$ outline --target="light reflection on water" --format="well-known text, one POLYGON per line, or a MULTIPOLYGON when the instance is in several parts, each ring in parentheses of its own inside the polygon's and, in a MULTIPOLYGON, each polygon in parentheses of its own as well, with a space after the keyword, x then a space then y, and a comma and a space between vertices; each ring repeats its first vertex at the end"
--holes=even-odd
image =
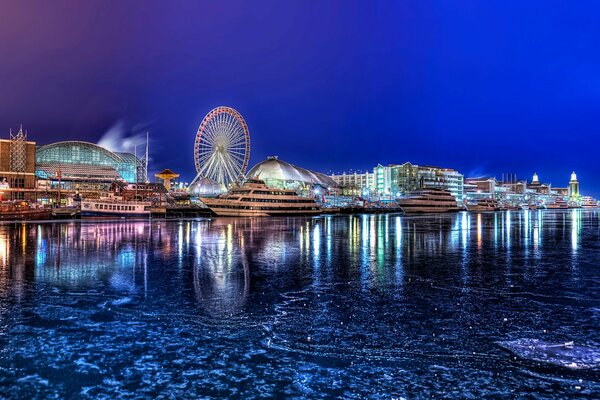
POLYGON ((574 394, 594 398, 599 389, 597 373, 585 371, 577 374, 513 358, 495 343, 529 337, 561 342, 573 340, 592 348, 598 347, 600 273, 597 268, 600 221, 598 212, 585 210, 537 211, 407 217, 396 215, 358 215, 310 218, 232 219, 101 223, 16 224, 0 226, 0 343, 4 356, 0 361, 0 383, 11 397, 105 397, 171 395, 177 397, 254 397, 258 395, 293 397, 429 396, 444 390, 446 397, 477 398, 495 393, 532 393, 562 397, 574 394))

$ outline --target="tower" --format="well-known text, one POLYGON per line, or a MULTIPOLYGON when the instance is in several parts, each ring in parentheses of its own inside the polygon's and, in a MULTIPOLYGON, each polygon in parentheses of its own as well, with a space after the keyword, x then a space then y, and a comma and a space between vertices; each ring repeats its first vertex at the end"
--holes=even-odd
POLYGON ((13 172, 25 172, 26 169, 27 155, 26 147, 27 135, 23 130, 22 125, 16 135, 13 135, 10 131, 10 138, 11 142, 10 147, 10 170, 13 172))
POLYGON ((136 181, 139 183, 149 183, 148 174, 148 155, 149 137, 147 131, 146 137, 145 152, 143 156, 139 158, 137 156, 137 147, 135 152, 136 160, 136 169, 137 177, 136 181))
POLYGON ((579 183, 577 179, 576 173, 573 171, 571 175, 571 178, 569 182, 569 197, 573 199, 574 198, 578 198, 580 194, 579 191, 579 183))
POLYGON ((532 180, 531 185, 538 185, 540 184, 538 175, 539 174, 535 173, 534 172, 532 180))

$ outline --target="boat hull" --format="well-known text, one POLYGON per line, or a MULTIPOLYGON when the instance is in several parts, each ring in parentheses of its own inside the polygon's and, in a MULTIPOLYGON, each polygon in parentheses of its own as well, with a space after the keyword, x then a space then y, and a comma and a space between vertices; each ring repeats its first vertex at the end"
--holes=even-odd
POLYGON ((467 208, 467 211, 472 212, 492 212, 499 211, 499 208, 495 208, 481 207, 473 206, 467 208))
POLYGON ((81 218, 97 218, 106 217, 129 218, 138 218, 143 217, 147 218, 151 216, 150 212, 137 213, 133 212, 112 212, 90 211, 81 211, 81 218))
POLYGON ((0 221, 12 221, 35 220, 47 220, 51 219, 52 215, 52 210, 27 210, 29 211, 16 212, 12 212, 0 213, 0 221))
POLYGON ((320 215, 322 211, 318 210, 272 210, 266 211, 258 210, 236 209, 220 209, 217 207, 210 207, 213 213, 218 216, 239 217, 258 217, 281 216, 299 216, 320 215))
POLYGON ((441 213, 448 213, 457 212, 460 210, 457 208, 451 208, 429 207, 405 207, 399 206, 405 214, 418 214, 441 213))

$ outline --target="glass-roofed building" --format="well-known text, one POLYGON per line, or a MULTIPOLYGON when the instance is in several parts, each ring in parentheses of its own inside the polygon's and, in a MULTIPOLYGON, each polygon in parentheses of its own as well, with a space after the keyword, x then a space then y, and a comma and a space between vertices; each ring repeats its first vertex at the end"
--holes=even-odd
POLYGON ((132 183, 138 181, 145 181, 146 177, 139 176, 140 165, 144 162, 133 154, 113 152, 92 143, 80 141, 64 141, 38 147, 36 153, 36 176, 41 180, 45 181, 48 188, 55 189, 60 179, 60 189, 85 191, 106 190, 114 181, 132 183))

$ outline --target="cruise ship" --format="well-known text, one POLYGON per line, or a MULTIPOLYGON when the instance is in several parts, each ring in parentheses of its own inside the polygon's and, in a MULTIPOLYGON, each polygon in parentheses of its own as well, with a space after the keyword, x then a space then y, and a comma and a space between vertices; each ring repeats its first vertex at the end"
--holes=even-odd
POLYGON ((314 199, 307 198, 299 196, 294 190, 288 189, 272 189, 267 187, 264 181, 257 179, 247 179, 242 186, 234 188, 227 193, 214 198, 200 198, 200 200, 218 216, 267 216, 290 215, 311 215, 320 214, 321 210, 314 199))
POLYGON ((81 217, 151 217, 151 202, 141 201, 126 201, 120 196, 113 195, 111 196, 98 199, 81 200, 81 217))
POLYGON ((455 212, 459 211, 459 208, 456 199, 448 190, 436 188, 430 188, 428 189, 421 189, 413 192, 407 196, 397 199, 398 204, 405 214, 422 213, 434 213, 455 212))
POLYGON ((497 201, 491 198, 487 198, 485 199, 478 199, 476 203, 468 204, 467 203, 466 207, 468 211, 477 212, 491 212, 501 210, 497 201))

